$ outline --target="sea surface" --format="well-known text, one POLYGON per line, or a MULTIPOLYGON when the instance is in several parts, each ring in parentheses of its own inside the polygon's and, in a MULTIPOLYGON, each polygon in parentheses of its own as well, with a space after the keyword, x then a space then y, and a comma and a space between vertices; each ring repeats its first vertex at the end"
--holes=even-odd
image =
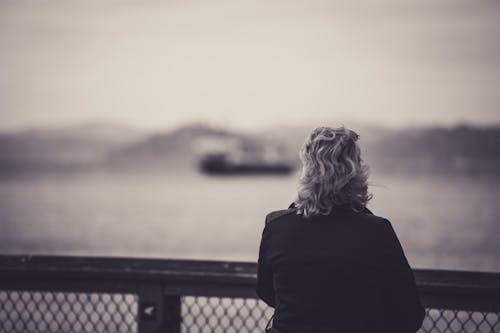
MULTIPOLYGON (((259 243, 266 212, 285 208, 292 202, 295 195, 297 175, 285 176, 208 176, 192 171, 164 171, 140 172, 87 172, 51 175, 32 175, 0 179, 0 254, 42 254, 143 257, 256 261, 259 243)), ((500 271, 500 181, 494 178, 434 175, 388 175, 380 176, 372 175, 370 190, 375 196, 368 207, 376 214, 388 218, 393 224, 413 268, 429 268, 492 271, 500 271)))

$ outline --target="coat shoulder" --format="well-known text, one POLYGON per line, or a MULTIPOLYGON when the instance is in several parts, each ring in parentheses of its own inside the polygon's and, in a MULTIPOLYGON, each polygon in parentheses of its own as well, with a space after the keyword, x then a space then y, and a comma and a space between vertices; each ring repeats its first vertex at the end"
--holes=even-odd
POLYGON ((267 214, 266 217, 265 223, 267 225, 275 221, 285 217, 288 216, 297 214, 296 213, 296 209, 290 208, 289 209, 273 211, 267 214))
POLYGON ((390 226, 390 221, 384 217, 378 216, 369 211, 367 212, 363 212, 360 214, 361 220, 377 229, 384 229, 390 226))

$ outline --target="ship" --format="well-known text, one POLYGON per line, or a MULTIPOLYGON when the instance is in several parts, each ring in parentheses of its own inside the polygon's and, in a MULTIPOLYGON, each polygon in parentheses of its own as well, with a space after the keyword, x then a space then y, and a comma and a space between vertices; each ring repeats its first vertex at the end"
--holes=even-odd
POLYGON ((232 160, 230 155, 224 154, 210 154, 203 157, 200 161, 200 170, 205 173, 210 174, 288 174, 293 171, 293 167, 289 164, 284 162, 275 162, 258 160, 238 161, 232 160))
POLYGON ((228 175, 261 174, 284 175, 290 174, 294 170, 294 166, 287 157, 284 148, 276 144, 270 143, 266 143, 238 138, 222 139, 219 138, 215 139, 205 139, 198 143, 199 160, 198 161, 200 171, 209 175, 228 175))

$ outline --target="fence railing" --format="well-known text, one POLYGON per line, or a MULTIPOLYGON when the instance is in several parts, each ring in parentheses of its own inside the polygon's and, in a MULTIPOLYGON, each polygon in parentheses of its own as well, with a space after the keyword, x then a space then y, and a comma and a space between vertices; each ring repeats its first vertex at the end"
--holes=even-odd
MULTIPOLYGON (((255 295, 256 267, 255 263, 115 258, 58 257, 33 256, 0 256, 0 332, 190 332, 262 332, 273 311, 262 302, 257 300, 255 295)), ((436 270, 415 270, 415 276, 427 314, 420 332, 500 332, 500 273, 490 273, 436 270)))

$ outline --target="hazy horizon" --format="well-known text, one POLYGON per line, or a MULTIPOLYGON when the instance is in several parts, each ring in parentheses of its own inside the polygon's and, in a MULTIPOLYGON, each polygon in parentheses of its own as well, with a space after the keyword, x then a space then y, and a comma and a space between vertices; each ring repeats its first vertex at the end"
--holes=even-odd
POLYGON ((345 126, 354 130, 365 129, 385 130, 394 131, 438 129, 450 129, 462 127, 481 129, 490 129, 500 127, 500 122, 494 123, 480 124, 469 122, 459 122, 448 124, 433 123, 427 124, 405 124, 397 125, 372 122, 354 121, 305 121, 304 123, 270 124, 252 128, 238 125, 225 126, 223 122, 195 120, 176 123, 169 126, 142 126, 132 123, 119 120, 101 119, 96 118, 94 119, 86 119, 75 121, 44 123, 28 123, 13 127, 2 127, 0 124, 0 134, 10 135, 33 131, 58 131, 72 129, 90 128, 113 129, 120 129, 134 132, 138 134, 146 134, 165 133, 192 126, 200 126, 208 128, 228 130, 230 132, 254 134, 280 128, 289 129, 312 129, 319 126, 345 126))

